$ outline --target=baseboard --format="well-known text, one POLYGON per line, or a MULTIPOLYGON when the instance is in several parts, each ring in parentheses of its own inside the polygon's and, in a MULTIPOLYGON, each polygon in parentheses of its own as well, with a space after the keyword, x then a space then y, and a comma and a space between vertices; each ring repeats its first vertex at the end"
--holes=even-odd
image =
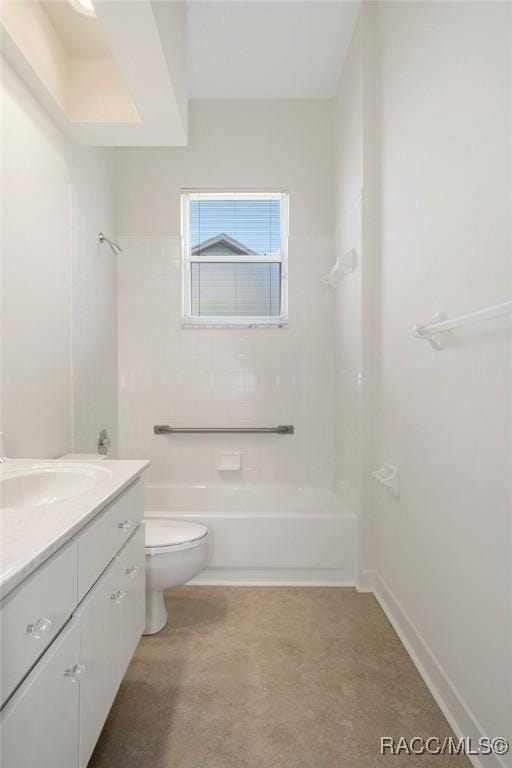
POLYGON ((261 568, 216 568, 210 567, 202 571, 199 576, 191 580, 189 584, 193 585, 230 586, 259 586, 334 587, 355 587, 354 582, 346 578, 346 572, 342 569, 303 569, 285 568, 281 569, 261 568))
POLYGON ((365 593, 374 593, 374 580, 373 578, 374 572, 369 570, 363 570, 361 573, 361 580, 356 584, 356 588, 358 592, 365 593))
MULTIPOLYGON (((394 595, 376 571, 363 571, 362 584, 357 587, 359 591, 372 591, 375 596, 445 717, 457 737, 470 737, 473 744, 477 744, 479 737, 487 736, 424 640, 394 595)), ((501 758, 495 755, 483 757, 467 755, 474 768, 510 768, 511 762, 505 763, 501 758)), ((493 737, 498 734, 488 734, 493 737)))

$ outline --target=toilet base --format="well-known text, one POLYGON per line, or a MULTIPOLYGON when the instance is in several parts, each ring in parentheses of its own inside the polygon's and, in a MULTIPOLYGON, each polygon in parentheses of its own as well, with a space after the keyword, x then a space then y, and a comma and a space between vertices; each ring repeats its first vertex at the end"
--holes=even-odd
MULTIPOLYGON (((199 539, 162 550, 158 547, 147 547, 145 559, 146 573, 146 623, 143 635, 152 635, 162 630, 166 625, 168 616, 164 600, 164 590, 185 584, 198 574, 206 563, 208 548, 207 544, 208 538, 207 533, 199 539)), ((201 532, 202 526, 193 526, 201 532)))
POLYGON ((146 593, 146 622, 143 634, 150 635, 158 633, 167 625, 168 615, 165 605, 164 596, 162 591, 152 590, 146 593))

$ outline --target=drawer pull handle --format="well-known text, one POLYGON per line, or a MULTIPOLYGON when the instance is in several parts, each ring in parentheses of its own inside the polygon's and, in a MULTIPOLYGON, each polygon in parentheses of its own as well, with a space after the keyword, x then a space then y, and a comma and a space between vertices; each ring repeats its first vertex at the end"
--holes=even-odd
POLYGON ((133 579, 134 578, 135 578, 138 573, 140 569, 140 566, 136 565, 130 566, 132 567, 127 568, 125 572, 127 576, 128 576, 133 579))
POLYGON ((26 632, 36 639, 40 639, 42 635, 48 632, 51 628, 52 624, 52 620, 48 618, 40 618, 34 623, 27 624, 26 632))
POLYGON ((131 520, 126 520, 124 521, 119 523, 118 526, 122 531, 126 533, 127 532, 131 529, 134 524, 135 523, 131 520))
POLYGON ((82 664, 75 664, 72 668, 65 671, 65 676, 70 678, 73 683, 77 683, 83 675, 85 671, 85 666, 82 664))
POLYGON ((117 604, 118 604, 125 598, 127 594, 125 590, 121 589, 118 590, 118 591, 110 595, 110 599, 116 603, 117 604))

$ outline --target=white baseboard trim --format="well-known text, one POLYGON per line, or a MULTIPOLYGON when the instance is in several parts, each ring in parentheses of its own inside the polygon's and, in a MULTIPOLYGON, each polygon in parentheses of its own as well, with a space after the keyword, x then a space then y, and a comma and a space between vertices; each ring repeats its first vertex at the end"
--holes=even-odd
POLYGON ((213 586, 268 587, 299 587, 303 588, 322 587, 322 588, 343 587, 354 589, 354 583, 337 582, 305 581, 307 582, 279 580, 234 580, 220 579, 216 580, 212 579, 194 579, 187 583, 192 586, 213 586))
POLYGON ((202 571, 199 576, 187 583, 192 585, 215 586, 263 586, 302 587, 355 587, 354 581, 349 579, 344 569, 310 569, 304 568, 300 569, 288 568, 279 569, 271 568, 252 568, 210 567, 202 571))
MULTIPOLYGON (((457 737, 470 737, 473 744, 477 744, 479 737, 487 736, 428 646, 391 591, 377 572, 367 570, 362 573, 362 584, 357 586, 358 591, 373 592, 376 598, 448 722, 457 737)), ((511 763, 495 755, 482 757, 474 755, 467 755, 474 768, 510 768, 511 763)), ((499 734, 488 734, 493 737, 499 734)))
POLYGON ((358 592, 365 593, 374 593, 373 571, 367 570, 363 570, 361 573, 361 581, 356 584, 356 588, 358 592))

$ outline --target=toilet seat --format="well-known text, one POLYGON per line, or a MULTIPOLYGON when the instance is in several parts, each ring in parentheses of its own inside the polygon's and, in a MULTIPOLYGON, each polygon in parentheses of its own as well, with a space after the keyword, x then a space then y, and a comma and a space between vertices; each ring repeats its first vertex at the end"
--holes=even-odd
POLYGON ((183 521, 163 519, 145 519, 145 556, 153 556, 195 547, 202 545, 207 537, 208 531, 205 525, 183 521))

